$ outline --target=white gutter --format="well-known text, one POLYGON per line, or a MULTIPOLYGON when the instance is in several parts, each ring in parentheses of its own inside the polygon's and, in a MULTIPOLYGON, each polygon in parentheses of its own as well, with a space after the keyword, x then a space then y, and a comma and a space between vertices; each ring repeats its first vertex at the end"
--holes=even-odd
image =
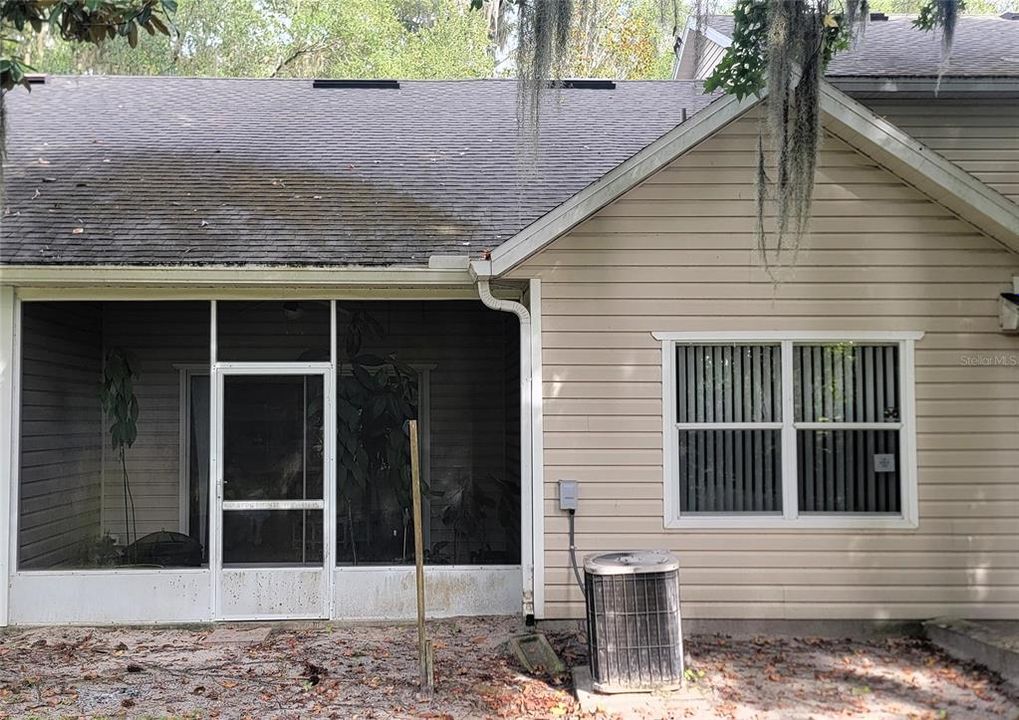
POLYGON ((271 266, 261 265, 233 266, 205 266, 11 265, 0 266, 0 285, 34 286, 38 287, 117 286, 157 287, 161 286, 234 288, 243 287, 289 287, 332 288, 394 285, 402 287, 470 287, 474 282, 467 266, 453 267, 440 265, 439 267, 399 266, 372 267, 358 266, 329 267, 325 266, 271 266))
POLYGON ((982 96, 995 99, 1019 98, 1019 77, 946 77, 942 78, 932 77, 927 78, 884 76, 878 77, 829 75, 825 79, 835 87, 855 98, 886 98, 890 95, 901 98, 947 99, 954 98, 971 98, 976 99, 982 96))
POLYGON ((478 295, 485 306, 496 311, 513 313, 518 317, 520 325, 519 348, 520 386, 519 390, 521 423, 520 438, 521 559, 523 596, 522 600, 523 614, 528 617, 534 616, 534 557, 532 507, 533 502, 532 481, 532 394, 531 314, 523 304, 513 301, 496 298, 491 291, 489 280, 481 277, 477 281, 478 295))

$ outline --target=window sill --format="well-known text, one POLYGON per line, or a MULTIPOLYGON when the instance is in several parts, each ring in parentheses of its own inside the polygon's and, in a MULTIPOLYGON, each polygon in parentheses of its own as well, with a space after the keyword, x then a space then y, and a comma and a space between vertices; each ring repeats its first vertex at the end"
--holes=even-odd
POLYGON ((860 530, 914 530, 919 526, 917 521, 901 516, 882 516, 868 515, 852 516, 830 515, 804 515, 794 519, 787 519, 780 516, 688 515, 677 518, 665 518, 665 529, 686 530, 690 529, 707 530, 860 530))

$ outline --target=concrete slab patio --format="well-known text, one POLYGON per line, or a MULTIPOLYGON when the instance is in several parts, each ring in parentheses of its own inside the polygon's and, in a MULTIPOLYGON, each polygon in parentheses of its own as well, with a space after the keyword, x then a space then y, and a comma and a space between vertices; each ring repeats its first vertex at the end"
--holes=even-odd
MULTIPOLYGON (((587 713, 573 695, 571 674, 529 676, 506 647, 508 639, 526 629, 514 618, 470 618, 428 623, 435 646, 436 694, 428 703, 417 700, 416 628, 405 625, 333 625, 322 623, 229 626, 225 637, 246 638, 238 642, 208 642, 224 628, 98 628, 76 627, 10 628, 0 633, 0 718, 255 718, 269 720, 297 718, 430 718, 440 720, 487 718, 608 718, 616 709, 626 718, 692 718, 696 720, 843 720, 847 718, 935 720, 1015 720, 1019 714, 1016 695, 996 677, 974 666, 952 659, 924 640, 913 638, 846 640, 763 637, 737 641, 723 636, 692 636, 686 643, 697 702, 667 707, 639 701, 622 710, 605 707, 587 713), (262 641, 246 641, 266 627, 270 630, 262 641)), ((587 664, 583 638, 574 632, 547 633, 559 656, 571 667, 587 664)))
POLYGON ((1019 621, 995 620, 978 621, 947 618, 939 618, 925 623, 924 628, 928 638, 952 656, 964 660, 975 662, 988 668, 1019 689, 1019 621))

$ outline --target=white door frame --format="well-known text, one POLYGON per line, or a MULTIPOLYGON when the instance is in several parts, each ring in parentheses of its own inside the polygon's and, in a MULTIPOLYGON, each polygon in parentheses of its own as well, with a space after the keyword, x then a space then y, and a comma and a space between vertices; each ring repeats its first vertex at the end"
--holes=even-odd
MULTIPOLYGON (((335 548, 335 452, 336 432, 335 393, 337 350, 337 321, 335 300, 330 300, 330 361, 323 362, 220 362, 218 358, 218 303, 213 299, 210 304, 210 472, 209 553, 210 583, 210 615, 213 620, 329 619, 334 611, 333 575, 335 548), (225 375, 320 375, 323 379, 323 461, 325 466, 323 473, 323 557, 320 588, 321 606, 319 612, 311 616, 302 614, 269 615, 263 614, 234 616, 223 613, 222 592, 223 585, 222 546, 223 480, 222 471, 224 379, 225 375)), ((318 509, 305 506, 308 501, 291 501, 295 509, 318 509)), ((286 509, 280 501, 269 503, 277 510, 286 509)), ((239 505, 230 503, 237 510, 239 505)))
MULTIPOLYGON (((213 443, 210 453, 210 481, 214 490, 210 493, 212 505, 209 522, 210 534, 210 562, 212 586, 212 617, 216 620, 318 619, 327 619, 331 616, 335 513, 334 504, 335 470, 335 411, 333 407, 335 373, 331 362, 219 362, 212 364, 210 376, 210 397, 213 443), (323 382, 323 498, 319 500, 280 500, 224 501, 223 496, 223 418, 225 377, 244 376, 320 376, 323 382), (323 512, 323 560, 320 570, 321 611, 312 615, 304 613, 266 614, 262 613, 235 615, 224 610, 222 592, 224 575, 222 538, 223 512, 240 510, 318 510, 323 512)), ((258 568, 250 572, 285 574, 299 572, 305 574, 312 572, 312 568, 258 568)))

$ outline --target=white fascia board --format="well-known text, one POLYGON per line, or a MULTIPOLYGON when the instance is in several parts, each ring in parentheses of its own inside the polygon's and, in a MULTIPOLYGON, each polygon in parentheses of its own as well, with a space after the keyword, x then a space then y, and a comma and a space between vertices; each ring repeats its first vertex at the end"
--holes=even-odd
POLYGON ((977 96, 986 96, 998 99, 1019 97, 1019 78, 1010 77, 1006 78, 956 77, 935 78, 901 77, 828 76, 827 81, 842 91, 856 98, 861 97, 880 98, 884 97, 941 99, 952 98, 971 98, 977 96))
POLYGON ((468 267, 455 268, 353 267, 203 266, 199 267, 151 266, 19 266, 0 266, 0 286, 14 286, 23 299, 139 299, 170 294, 177 298, 232 299, 263 297, 274 294, 296 299, 303 297, 383 297, 404 298, 442 296, 476 296, 473 278, 468 267))
POLYGON ((733 96, 726 96, 716 101, 631 157, 502 244, 491 253, 490 269, 492 276, 499 276, 510 270, 623 194, 729 123, 741 116, 760 101, 755 97, 738 100, 733 96))
POLYGON ((707 39, 724 48, 729 47, 732 43, 732 39, 723 33, 709 26, 706 22, 698 26, 698 20, 695 14, 690 16, 687 22, 686 29, 693 32, 699 32, 707 39))
POLYGON ((1019 206, 925 145, 825 81, 821 89, 821 108, 826 117, 825 128, 876 161, 891 172, 1014 252, 1019 252, 1019 206))
POLYGON ((679 39, 679 52, 675 54, 671 75, 671 79, 676 80, 681 79, 680 77, 683 60, 687 52, 687 44, 689 33, 689 24, 684 29, 679 39))
POLYGON ((61 266, 39 265, 7 265, 0 268, 0 283, 7 285, 47 285, 54 286, 85 283, 120 285, 127 284, 150 285, 221 285, 234 286, 249 285, 324 286, 395 284, 406 285, 444 285, 473 284, 466 265, 458 268, 404 267, 395 266, 383 267, 232 266, 119 266, 79 265, 61 266))

